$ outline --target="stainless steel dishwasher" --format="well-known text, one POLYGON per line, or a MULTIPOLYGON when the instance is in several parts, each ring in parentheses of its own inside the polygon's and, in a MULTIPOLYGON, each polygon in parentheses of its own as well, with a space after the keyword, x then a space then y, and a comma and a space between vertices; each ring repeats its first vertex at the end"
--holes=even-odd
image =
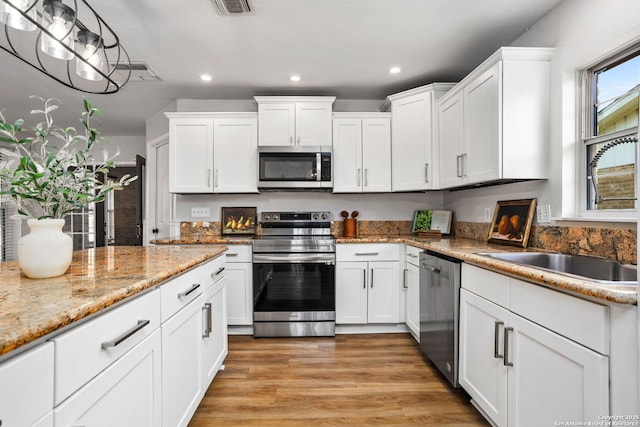
POLYGON ((461 261, 441 254, 427 251, 420 254, 419 262, 420 268, 420 348, 424 355, 429 358, 451 383, 454 387, 458 387, 458 334, 461 261))

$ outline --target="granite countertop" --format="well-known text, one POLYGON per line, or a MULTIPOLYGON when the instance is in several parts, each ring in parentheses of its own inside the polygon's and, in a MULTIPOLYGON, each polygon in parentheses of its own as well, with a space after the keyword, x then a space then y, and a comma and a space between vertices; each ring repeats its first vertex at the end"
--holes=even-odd
MULTIPOLYGON (((637 287, 620 285, 606 284, 590 281, 529 267, 522 265, 478 255, 477 252, 520 252, 528 249, 516 247, 490 244, 476 240, 444 237, 440 238, 423 238, 413 235, 381 236, 369 235, 364 237, 348 238, 340 237, 336 238, 336 243, 406 243, 422 249, 426 249, 459 259, 467 263, 499 272, 523 280, 587 297, 625 304, 637 304, 637 287)), ((529 248, 528 251, 542 251, 537 248, 529 248)))
POLYGON ((182 245, 205 244, 221 244, 225 245, 244 244, 253 244, 253 236, 234 237, 216 236, 206 236, 194 239, 178 238, 171 238, 151 240, 150 243, 156 245, 182 245))
POLYGON ((0 356, 27 345, 72 323, 137 294, 224 252, 227 247, 187 246, 166 246, 162 247, 104 247, 74 252, 72 263, 67 273, 60 277, 48 279, 30 279, 21 274, 17 261, 0 263, 0 356))

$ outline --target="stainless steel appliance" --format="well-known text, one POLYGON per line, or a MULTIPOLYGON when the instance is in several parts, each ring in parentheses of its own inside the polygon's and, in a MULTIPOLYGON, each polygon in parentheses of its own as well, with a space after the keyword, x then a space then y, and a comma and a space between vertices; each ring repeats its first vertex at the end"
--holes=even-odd
POLYGON ((262 189, 331 189, 333 185, 332 178, 332 147, 296 146, 287 147, 273 146, 259 147, 258 154, 259 158, 258 165, 258 187, 262 189))
POLYGON ((253 241, 253 263, 254 337, 309 336, 335 336, 335 241, 330 232, 330 212, 262 212, 261 217, 262 236, 253 241))
POLYGON ((419 259, 420 273, 420 348, 424 355, 429 358, 451 383, 454 387, 458 387, 458 334, 461 261, 447 256, 428 251, 421 253, 419 259))

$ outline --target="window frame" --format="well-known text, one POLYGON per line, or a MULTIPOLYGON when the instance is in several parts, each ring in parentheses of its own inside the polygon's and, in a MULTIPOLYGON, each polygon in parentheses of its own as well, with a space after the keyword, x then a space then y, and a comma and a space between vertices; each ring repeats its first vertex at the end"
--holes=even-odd
MULTIPOLYGON (((594 76, 596 71, 622 62, 626 59, 640 55, 640 43, 636 40, 632 45, 613 51, 592 64, 577 70, 578 95, 578 136, 577 165, 576 169, 578 185, 578 191, 576 195, 576 203, 578 207, 578 214, 580 218, 592 220, 607 220, 636 222, 638 217, 639 201, 636 200, 632 209, 610 209, 602 210, 588 209, 588 187, 590 183, 588 179, 589 173, 587 166, 588 162, 588 147, 592 144, 616 139, 625 135, 633 135, 638 136, 640 131, 640 116, 638 125, 625 130, 612 132, 604 135, 595 135, 594 122, 596 114, 593 107, 595 99, 595 80, 594 76)), ((635 186, 636 199, 640 193, 637 176, 639 170, 638 159, 638 152, 640 148, 636 143, 635 173, 636 177, 635 186)))

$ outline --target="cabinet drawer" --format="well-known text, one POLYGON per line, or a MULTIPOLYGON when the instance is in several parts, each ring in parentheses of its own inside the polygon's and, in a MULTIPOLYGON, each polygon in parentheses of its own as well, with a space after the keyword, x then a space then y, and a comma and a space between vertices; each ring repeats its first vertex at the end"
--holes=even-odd
POLYGON ((609 307, 585 300, 553 290, 515 279, 511 279, 510 300, 510 310, 567 338, 605 355, 609 354, 609 307))
POLYGON ((425 250, 413 246, 407 245, 406 246, 406 262, 409 264, 416 265, 414 266, 419 266, 419 254, 425 250))
POLYGON ((30 426, 53 409, 54 357, 54 345, 50 343, 44 343, 0 365, 0 426, 30 426))
POLYGON ((461 286, 466 289, 495 303, 505 308, 509 308, 509 289, 510 278, 506 276, 464 263, 461 265, 461 286))
POLYGON ((203 292, 208 289, 213 285, 225 277, 226 273, 226 260, 224 256, 220 256, 206 263, 198 269, 202 271, 204 287, 203 292))
POLYGON ((227 245, 228 251, 224 253, 224 257, 226 258, 226 262, 229 263, 252 262, 252 249, 251 245, 227 245))
POLYGON ((336 261, 399 261, 400 257, 400 244, 390 243, 385 244, 340 244, 336 245, 336 261))
POLYGON ((144 339, 160 326, 160 294, 159 290, 153 290, 97 317, 53 339, 55 346, 55 401, 57 405, 144 339))
POLYGON ((197 298, 203 292, 205 285, 202 268, 197 267, 190 270, 178 277, 167 282, 160 287, 161 293, 161 322, 163 323, 191 301, 197 298))

